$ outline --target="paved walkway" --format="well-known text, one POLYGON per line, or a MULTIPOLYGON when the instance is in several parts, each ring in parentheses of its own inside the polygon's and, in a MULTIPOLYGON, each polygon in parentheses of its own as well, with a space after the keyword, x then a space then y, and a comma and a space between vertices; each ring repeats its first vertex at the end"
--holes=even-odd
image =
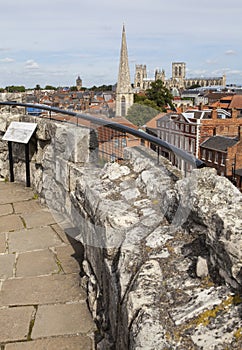
POLYGON ((55 222, 49 211, 45 208, 41 207, 32 190, 18 184, 0 182, 0 350, 89 350, 93 349, 93 335, 95 327, 86 305, 86 295, 81 287, 79 274, 82 255, 81 245, 76 242, 70 242, 68 238, 55 222))

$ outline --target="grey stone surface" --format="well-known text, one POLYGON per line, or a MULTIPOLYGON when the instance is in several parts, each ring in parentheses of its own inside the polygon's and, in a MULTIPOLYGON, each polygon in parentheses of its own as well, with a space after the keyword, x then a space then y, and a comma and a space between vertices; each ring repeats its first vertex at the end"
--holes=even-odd
POLYGON ((69 236, 65 233, 63 229, 57 224, 53 224, 55 225, 51 225, 51 226, 55 233, 56 232, 58 236, 61 240, 63 242, 67 244, 70 244, 69 236))
POLYGON ((197 261, 196 272, 197 276, 201 278, 203 278, 209 275, 208 264, 207 265, 207 260, 199 256, 197 261))
POLYGON ((5 346, 5 350, 93 350, 92 342, 91 339, 83 335, 77 336, 70 336, 50 338, 31 341, 8 344, 5 346))
POLYGON ((14 203, 13 204, 14 209, 15 213, 19 214, 20 213, 32 213, 36 211, 41 209, 41 207, 39 201, 35 200, 30 200, 26 201, 14 203))
MULTIPOLYGON (((16 267, 16 277, 39 276, 43 275, 54 274, 58 273, 60 267, 58 267, 57 263, 54 256, 53 252, 46 250, 37 251, 24 253, 19 254, 18 257, 16 267)), ((1 260, 1 255, 0 258, 1 260)))
POLYGON ((2 285, 2 289, 0 295, 0 305, 6 306, 17 305, 30 305, 47 304, 85 300, 86 296, 85 292, 80 287, 80 278, 78 274, 61 275, 57 275, 11 279, 4 281, 2 285))
POLYGON ((91 318, 90 314, 85 303, 73 303, 71 304, 45 305, 39 307, 37 313, 32 333, 32 338, 34 339, 44 337, 56 336, 59 335, 85 333, 90 332, 93 328, 93 322, 91 318))
POLYGON ((6 251, 6 238, 5 233, 0 233, 0 254, 3 253, 7 252, 6 251))
POLYGON ((19 202, 32 199, 34 195, 32 189, 28 188, 24 188, 22 185, 10 183, 0 182, 0 192, 1 190, 0 204, 4 204, 16 202, 19 202))
POLYGON ((13 273, 15 262, 15 254, 7 255, 9 254, 3 254, 5 255, 0 255, 0 279, 5 279, 11 277, 13 277, 13 273))
MULTIPOLYGON (((195 169, 187 179, 165 159, 161 157, 157 167, 157 154, 142 147, 125 149, 123 161, 107 164, 102 170, 93 164, 85 164, 90 155, 91 149, 89 136, 83 135, 85 154, 79 157, 74 148, 83 137, 73 137, 73 129, 68 130, 68 126, 50 122, 46 125, 41 120, 39 133, 36 140, 37 150, 32 159, 33 186, 47 205, 61 216, 63 227, 85 245, 85 258, 83 269, 86 275, 82 282, 88 294, 89 307, 102 335, 97 346, 97 350, 106 350, 115 347, 121 350, 133 349, 156 350, 174 349, 179 350, 224 350, 229 348, 236 350, 242 349, 241 324, 241 291, 242 281, 241 230, 242 224, 241 195, 228 180, 217 176, 212 169, 195 169), (200 258, 207 261, 208 275, 198 272, 200 258)), ((55 303, 66 302, 50 282, 50 296, 42 299, 40 288, 36 280, 27 279, 34 288, 29 290, 25 277, 22 282, 26 290, 34 295, 30 300, 54 304, 53 291, 57 297, 55 303)), ((9 280, 3 282, 2 293, 4 303, 20 302, 9 280)), ((3 150, 0 158, 0 174, 6 176, 6 150, 2 144, 3 150)), ((24 163, 20 160, 16 169, 16 178, 24 180, 24 163)), ((61 229, 56 229, 62 246, 69 241, 61 229)), ((62 259, 68 273, 70 258, 62 259)), ((58 244, 53 248, 61 256, 65 250, 58 249, 58 244)), ((47 295, 47 286, 42 289, 47 295)), ((9 234, 9 241, 15 232, 9 234)), ((21 282, 18 280, 21 295, 21 282)))
POLYGON ((26 213, 25 213, 21 215, 23 218, 27 228, 29 228, 45 226, 56 223, 55 222, 55 220, 51 214, 47 209, 43 209, 32 212, 26 213))
POLYGON ((13 212, 13 208, 11 204, 3 204, 1 205, 0 206, 0 216, 12 214, 13 212))
POLYGON ((29 198, 29 190, 25 197, 20 185, 16 185, 16 191, 21 193, 22 200, 18 202, 13 195, 15 184, 5 185, 4 190, 5 202, 8 203, 9 198, 6 192, 10 191, 11 199, 17 201, 10 204, 2 204, 1 228, 4 232, 0 232, 0 345, 1 349, 76 349, 93 350, 93 332, 95 327, 86 304, 86 293, 81 286, 80 267, 76 260, 81 261, 83 252, 78 242, 68 239, 57 225, 44 226, 54 222, 50 218, 50 214, 43 210, 38 202, 29 198), (31 341, 31 333, 36 324, 35 334, 46 334, 45 339, 31 341), (36 227, 32 229, 22 229, 30 216, 32 221, 27 222, 36 227), (61 263, 57 255, 57 249, 65 267, 66 271, 62 268, 61 263), (21 230, 11 231, 18 228, 19 219, 21 230), (12 215, 13 209, 20 215, 12 215), (45 215, 33 215, 38 212, 45 215), (41 315, 37 316, 38 311, 41 315))
POLYGON ((0 232, 6 232, 19 230, 25 227, 20 217, 16 215, 10 215, 8 216, 1 216, 0 219, 0 232))
POLYGON ((57 235, 51 227, 47 226, 48 227, 38 227, 31 229, 26 229, 9 233, 9 252, 24 252, 36 250, 43 249, 56 246, 63 244, 57 235))
POLYGON ((24 306, 26 307, 16 308, 18 307, 10 308, 0 309, 0 344, 6 342, 11 341, 15 341, 26 340, 28 335, 31 318, 34 313, 34 307, 30 306, 24 306))
POLYGON ((83 248, 78 245, 79 244, 75 244, 72 246, 71 244, 61 247, 57 247, 56 250, 57 257, 61 265, 61 266, 65 273, 71 273, 76 272, 76 273, 80 272, 82 262, 83 258, 83 248))

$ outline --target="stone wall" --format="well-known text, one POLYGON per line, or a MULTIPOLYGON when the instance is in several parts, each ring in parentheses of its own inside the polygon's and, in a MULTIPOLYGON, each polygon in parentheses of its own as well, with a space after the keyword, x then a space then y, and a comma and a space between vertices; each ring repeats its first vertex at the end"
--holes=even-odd
MULTIPOLYGON (((167 349, 242 349, 241 309, 242 261, 241 257, 242 237, 242 196, 227 179, 217 176, 213 169, 206 168, 193 171, 190 177, 182 178, 181 174, 164 159, 160 158, 160 165, 156 164, 156 157, 153 152, 142 147, 126 149, 124 162, 108 163, 103 167, 98 162, 96 135, 88 129, 51 121, 36 119, 38 126, 37 131, 31 142, 31 177, 32 185, 66 232, 83 243, 85 250, 82 282, 88 291, 88 304, 99 329, 97 336, 97 350, 115 349, 119 350, 136 349, 152 350, 167 349)), ((18 181, 25 181, 25 172, 22 148, 15 146, 15 174, 18 181)), ((0 139, 11 120, 35 121, 24 115, 10 115, 5 112, 0 115, 0 139)), ((0 176, 8 177, 7 146, 5 142, 0 141, 0 176)))

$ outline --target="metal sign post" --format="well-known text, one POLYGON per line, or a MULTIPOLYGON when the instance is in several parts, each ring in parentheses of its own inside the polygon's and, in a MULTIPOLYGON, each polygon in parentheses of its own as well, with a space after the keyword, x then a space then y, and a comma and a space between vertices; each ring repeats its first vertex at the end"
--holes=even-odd
POLYGON ((12 142, 10 141, 8 141, 8 147, 9 155, 9 159, 10 175, 10 182, 14 182, 14 176, 13 161, 12 146, 12 142))
POLYGON ((13 161, 12 142, 21 143, 25 144, 25 154, 26 176, 26 186, 30 188, 30 170, 29 147, 29 142, 38 124, 34 123, 16 122, 11 122, 11 123, 8 128, 2 139, 3 140, 8 141, 9 158, 10 176, 10 181, 14 183, 14 172, 13 161))

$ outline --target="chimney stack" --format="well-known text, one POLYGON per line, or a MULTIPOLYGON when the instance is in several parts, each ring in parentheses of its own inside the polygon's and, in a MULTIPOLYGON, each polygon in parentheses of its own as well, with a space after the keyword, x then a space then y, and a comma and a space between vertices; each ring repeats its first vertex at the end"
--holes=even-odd
POLYGON ((213 120, 217 119, 217 109, 215 108, 213 108, 211 113, 211 117, 213 120))
POLYGON ((237 119, 238 115, 238 112, 236 108, 232 108, 231 113, 232 119, 237 119))

